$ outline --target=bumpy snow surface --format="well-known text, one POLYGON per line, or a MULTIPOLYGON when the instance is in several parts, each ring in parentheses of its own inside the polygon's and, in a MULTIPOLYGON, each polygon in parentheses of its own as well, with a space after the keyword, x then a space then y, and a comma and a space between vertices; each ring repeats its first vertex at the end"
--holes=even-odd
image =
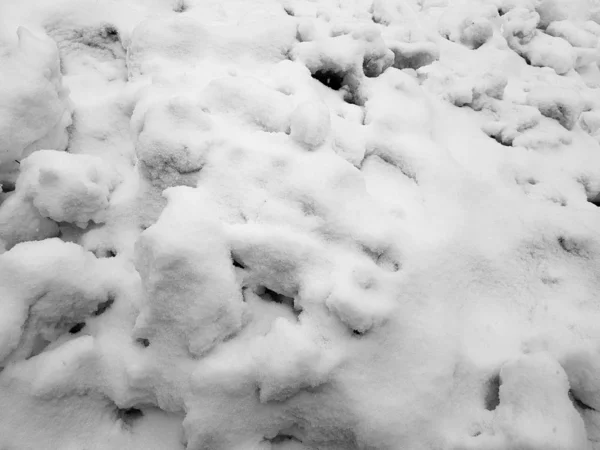
POLYGON ((4 450, 270 450, 600 450, 600 208, 600 0, 0 0, 0 448, 4 450))

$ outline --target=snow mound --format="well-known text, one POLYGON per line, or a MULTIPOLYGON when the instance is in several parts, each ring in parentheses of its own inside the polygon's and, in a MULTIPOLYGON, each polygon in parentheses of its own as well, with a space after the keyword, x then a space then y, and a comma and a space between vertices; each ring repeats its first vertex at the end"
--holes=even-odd
POLYGON ((0 50, 0 67, 2 82, 0 94, 3 100, 0 111, 0 182, 15 181, 11 175, 15 169, 15 162, 42 148, 65 149, 68 141, 67 127, 71 124, 71 107, 68 96, 70 91, 63 84, 56 45, 50 38, 37 36, 24 27, 20 27, 17 32, 18 36, 18 45, 14 48, 9 46, 0 50))
POLYGON ((66 222, 73 223, 80 227, 85 228, 89 222, 100 223, 106 221, 106 214, 111 194, 118 182, 117 175, 111 167, 99 158, 87 155, 77 155, 47 150, 43 150, 35 153, 22 161, 20 177, 17 181, 17 193, 25 199, 30 201, 43 217, 47 217, 57 222, 66 222))

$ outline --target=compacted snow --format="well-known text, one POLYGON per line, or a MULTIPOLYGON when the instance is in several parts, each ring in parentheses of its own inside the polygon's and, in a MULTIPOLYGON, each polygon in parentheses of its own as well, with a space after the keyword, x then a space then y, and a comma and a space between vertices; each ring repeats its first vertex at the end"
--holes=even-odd
POLYGON ((600 1, 582 0, 0 0, 0 448, 64 450, 293 450, 600 450, 600 208, 600 1))

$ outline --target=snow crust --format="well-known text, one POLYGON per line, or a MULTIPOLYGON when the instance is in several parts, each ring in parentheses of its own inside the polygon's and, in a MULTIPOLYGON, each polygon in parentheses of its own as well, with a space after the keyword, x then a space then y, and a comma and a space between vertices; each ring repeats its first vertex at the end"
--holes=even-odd
POLYGON ((315 449, 320 450, 591 450, 600 449, 600 70, 600 4, 592 0, 201 0, 3 0, 0 9, 0 448, 215 450, 315 449))

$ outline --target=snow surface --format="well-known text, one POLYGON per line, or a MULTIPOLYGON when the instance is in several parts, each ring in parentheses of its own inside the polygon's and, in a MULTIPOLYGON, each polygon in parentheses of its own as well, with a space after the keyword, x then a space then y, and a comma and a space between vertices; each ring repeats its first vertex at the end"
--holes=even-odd
POLYGON ((600 450, 600 1, 589 0, 1 0, 0 5, 0 435, 0 449, 257 450, 282 449, 345 450, 600 450))

